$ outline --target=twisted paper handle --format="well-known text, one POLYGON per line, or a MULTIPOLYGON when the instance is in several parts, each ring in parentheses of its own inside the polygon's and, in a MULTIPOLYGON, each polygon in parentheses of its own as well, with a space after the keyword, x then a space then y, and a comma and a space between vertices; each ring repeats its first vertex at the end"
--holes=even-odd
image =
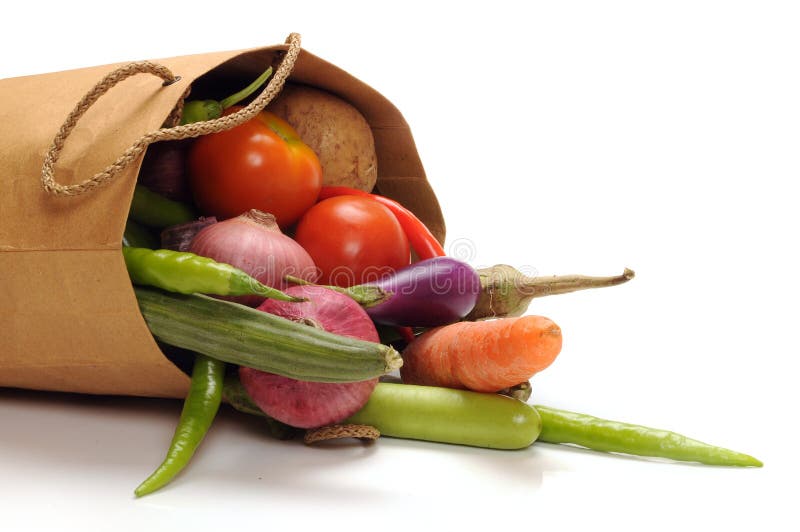
MULTIPOLYGON (((300 51, 300 35, 292 32, 286 40, 288 47, 286 54, 271 80, 258 96, 249 104, 236 112, 211 120, 164 128, 145 134, 121 154, 119 158, 102 171, 80 183, 69 185, 63 185, 56 182, 54 176, 54 168, 66 141, 78 121, 97 100, 111 88, 124 79, 140 73, 147 73, 163 78, 165 86, 180 80, 171 71, 162 65, 147 61, 133 62, 118 68, 107 75, 81 99, 62 125, 45 156, 41 177, 42 185, 48 192, 60 196, 70 196, 81 195, 111 180, 133 161, 152 143, 167 140, 177 140, 196 137, 233 128, 255 117, 282 89, 293 68, 300 51)), ((179 118, 184 98, 189 94, 187 90, 168 119, 168 123, 175 123, 179 118)))

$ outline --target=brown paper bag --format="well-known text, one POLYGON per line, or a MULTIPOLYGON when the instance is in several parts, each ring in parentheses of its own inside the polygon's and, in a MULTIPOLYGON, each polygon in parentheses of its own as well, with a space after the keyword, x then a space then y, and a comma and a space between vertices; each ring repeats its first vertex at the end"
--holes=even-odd
MULTIPOLYGON (((119 248, 141 159, 141 155, 108 183, 79 196, 57 196, 43 189, 41 179, 43 160, 60 127, 75 105, 102 77, 121 65, 107 65, 62 72, 0 80, 0 261, 0 386, 83 393, 182 398, 188 389, 188 378, 161 353, 141 316, 119 248)), ((57 183, 76 184, 102 170, 143 135, 160 128, 188 87, 201 76, 212 84, 233 80, 231 88, 253 79, 270 64, 278 64, 288 46, 282 45, 254 49, 203 54, 157 60, 181 79, 165 87, 159 77, 138 74, 119 83, 87 110, 70 134, 54 170, 57 183)), ((378 158, 378 191, 399 201, 416 213, 441 241, 445 233, 440 208, 427 180, 410 131, 399 111, 378 92, 331 64, 301 49, 289 80, 325 89, 349 101, 363 113, 373 130, 378 158)))

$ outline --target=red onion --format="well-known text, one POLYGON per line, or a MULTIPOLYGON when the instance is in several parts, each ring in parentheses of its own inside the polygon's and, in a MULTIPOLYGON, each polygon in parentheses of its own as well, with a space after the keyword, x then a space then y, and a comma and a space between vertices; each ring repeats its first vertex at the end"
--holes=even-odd
MULTIPOLYGON (((274 216, 255 210, 251 210, 244 214, 210 225, 199 232, 192 241, 189 251, 241 269, 265 285, 282 290, 288 286, 284 278, 287 274, 314 282, 320 275, 310 256, 302 247, 289 237, 280 232, 274 216)), ((265 299, 258 296, 240 296, 227 299, 251 306, 258 306, 265 299)))
POLYGON ((176 201, 191 201, 191 193, 186 171, 186 159, 189 140, 157 142, 148 146, 139 173, 138 182, 155 193, 176 201))
MULTIPOLYGON (((240 380, 251 398, 267 415, 291 426, 302 428, 314 428, 342 421, 362 408, 376 386, 378 379, 348 383, 325 383, 301 381, 249 368, 241 367, 239 371, 240 380)), ((285 293, 308 299, 303 302, 291 303, 267 299, 257 309, 321 328, 333 333, 375 342, 380 342, 377 330, 369 317, 359 304, 346 295, 323 287, 306 285, 289 287, 285 293)))
POLYGON ((332 333, 373 342, 380 342, 379 336, 373 321, 358 303, 346 295, 324 287, 312 285, 302 285, 289 287, 284 292, 300 298, 306 298, 308 301, 294 302, 281 301, 274 299, 267 299, 257 309, 274 314, 296 322, 300 322, 323 329, 332 333))
POLYGON ((197 220, 168 227, 163 230, 160 235, 161 245, 162 249, 167 249, 184 252, 189 251, 193 238, 204 228, 217 222, 216 217, 201 217, 197 220))

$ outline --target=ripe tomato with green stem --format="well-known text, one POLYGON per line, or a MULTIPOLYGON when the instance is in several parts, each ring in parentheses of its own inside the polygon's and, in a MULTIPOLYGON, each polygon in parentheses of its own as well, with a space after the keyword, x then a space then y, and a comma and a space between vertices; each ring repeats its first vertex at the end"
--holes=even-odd
POLYGON ((297 225, 295 239, 309 254, 321 273, 320 283, 345 287, 377 280, 380 276, 408 265, 410 261, 410 248, 408 239, 396 218, 386 207, 370 198, 345 195, 323 200, 308 210, 297 225))
MULTIPOLYGON (((317 200, 322 184, 322 170, 316 154, 302 141, 297 133, 288 123, 269 112, 261 112, 253 119, 229 130, 197 138, 190 151, 188 161, 189 176, 196 204, 202 213, 220 218, 231 218, 253 209, 273 214, 282 229, 295 223, 317 200)), ((229 107, 224 114, 235 112, 238 107, 229 107)))

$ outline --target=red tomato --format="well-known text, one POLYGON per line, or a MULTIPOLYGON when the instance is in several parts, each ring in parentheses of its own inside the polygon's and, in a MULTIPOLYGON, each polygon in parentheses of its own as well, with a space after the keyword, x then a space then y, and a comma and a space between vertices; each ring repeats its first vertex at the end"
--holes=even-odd
POLYGON ((408 265, 410 260, 409 241, 395 216, 384 206, 369 198, 354 196, 337 196, 318 203, 303 216, 297 226, 295 239, 310 255, 321 272, 320 283, 345 287, 376 280, 387 273, 408 265))
MULTIPOLYGON (((196 203, 203 214, 224 218, 235 217, 251 209, 256 209, 273 214, 282 228, 291 225, 316 202, 322 183, 322 170, 317 156, 299 137, 290 125, 271 113, 262 112, 253 119, 232 129, 198 138, 189 152, 188 166, 192 189, 196 203)), ((238 109, 232 106, 226 114, 238 109)))

